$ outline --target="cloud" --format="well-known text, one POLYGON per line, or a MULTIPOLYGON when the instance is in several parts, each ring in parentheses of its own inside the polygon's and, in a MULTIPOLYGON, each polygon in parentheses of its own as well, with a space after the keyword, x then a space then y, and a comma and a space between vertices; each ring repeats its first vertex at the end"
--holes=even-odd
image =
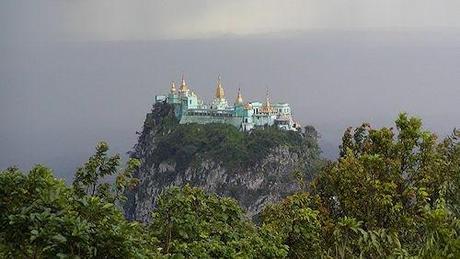
POLYGON ((0 31, 6 39, 19 41, 36 40, 77 40, 81 41, 104 40, 142 40, 213 37, 225 34, 243 35, 291 31, 302 31, 316 29, 341 30, 377 28, 396 28, 432 30, 441 28, 460 29, 460 1, 456 0, 293 0, 286 1, 270 0, 227 0, 223 1, 201 0, 194 1, 180 0, 36 0, 2 0, 0 4, 0 31))

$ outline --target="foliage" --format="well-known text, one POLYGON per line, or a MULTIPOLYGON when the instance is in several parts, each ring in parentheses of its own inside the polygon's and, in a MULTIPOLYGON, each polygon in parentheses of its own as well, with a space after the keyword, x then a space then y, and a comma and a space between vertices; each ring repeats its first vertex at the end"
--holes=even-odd
POLYGON ((186 168, 191 164, 194 158, 208 158, 222 162, 230 168, 252 164, 264 158, 272 148, 279 146, 286 146, 298 152, 304 152, 310 148, 314 154, 316 159, 319 157, 319 148, 317 145, 317 139, 308 138, 296 132, 279 130, 277 127, 269 127, 262 129, 256 129, 250 132, 242 132, 233 126, 219 123, 212 124, 194 124, 178 125, 168 134, 159 137, 155 160, 159 162, 167 160, 172 160, 177 162, 179 167, 186 168))
POLYGON ((243 211, 238 205, 236 201, 230 198, 221 198, 214 195, 205 194, 201 189, 186 186, 181 189, 176 187, 168 190, 160 195, 157 206, 152 213, 152 221, 149 228, 153 236, 159 240, 162 252, 166 255, 197 258, 226 258, 243 257, 247 258, 262 257, 280 257, 285 255, 286 249, 277 238, 264 232, 258 232, 256 227, 245 218, 243 211))
MULTIPOLYGON (((262 213, 259 227, 246 219, 244 212, 235 200, 217 196, 189 186, 168 189, 159 196, 149 225, 127 221, 114 203, 119 202, 125 189, 137 183, 132 174, 139 165, 139 160, 129 160, 125 169, 118 170, 119 156, 108 156, 108 144, 100 143, 96 148, 96 153, 77 171, 73 188, 69 188, 60 180, 55 179, 50 170, 42 166, 36 166, 27 175, 12 167, 0 173, 0 258, 54 258, 58 257, 109 258, 150 258, 154 257, 231 258, 408 258, 460 258, 460 133, 457 129, 443 141, 438 141, 435 135, 422 129, 421 120, 401 114, 396 121, 396 128, 374 129, 366 123, 355 129, 350 128, 345 131, 340 148, 340 158, 327 164, 311 184, 309 193, 302 191, 266 207, 262 213), (116 175, 115 184, 101 183, 103 177, 116 175)), ((180 125, 169 128, 159 141, 158 160, 175 159, 191 162, 194 156, 207 156, 225 161, 244 163, 252 162, 250 154, 255 151, 257 157, 276 145, 286 145, 292 148, 316 148, 318 135, 314 129, 306 128, 303 135, 283 132, 273 128, 242 133, 227 125, 180 125)))
POLYGON ((288 197, 281 202, 270 205, 263 211, 262 216, 263 228, 281 238, 284 244, 289 247, 288 258, 298 258, 317 257, 321 254, 320 239, 321 226, 318 215, 318 211, 311 209, 312 201, 307 193, 299 193, 288 197))
POLYGON ((439 145, 438 149, 443 158, 445 162, 445 170, 449 180, 445 182, 447 184, 445 197, 447 205, 450 210, 458 218, 460 218, 460 129, 455 129, 452 134, 452 135, 447 138, 439 145))
POLYGON ((74 178, 73 186, 77 194, 84 196, 85 194, 93 196, 97 196, 109 202, 114 203, 117 201, 122 201, 126 198, 122 195, 127 188, 132 188, 138 184, 138 179, 133 177, 133 172, 140 166, 140 161, 132 158, 128 160, 126 168, 118 172, 118 167, 120 163, 120 156, 117 154, 109 157, 107 154, 109 147, 106 142, 99 142, 96 147, 96 153, 90 157, 83 167, 78 168, 74 178), (100 183, 106 177, 114 175, 116 173, 116 178, 114 186, 112 186, 108 183, 100 183))
POLYGON ((0 247, 4 257, 13 258, 53 258, 57 257, 112 258, 146 257, 155 255, 148 249, 150 237, 145 237, 139 224, 127 222, 120 211, 113 204, 105 202, 98 197, 76 195, 73 189, 66 186, 62 180, 55 179, 50 170, 42 166, 36 166, 26 175, 15 169, 3 171, 0 175, 0 247))
POLYGON ((445 203, 444 199, 440 199, 434 208, 425 208, 424 213, 424 220, 419 227, 419 231, 423 233, 420 247, 418 250, 418 255, 427 258, 458 258, 460 255, 460 220, 457 218, 452 216, 445 203))
POLYGON ((458 216, 459 200, 458 180, 460 176, 458 131, 454 131, 453 135, 439 144, 435 135, 422 129, 421 120, 401 114, 396 121, 396 131, 391 128, 374 129, 366 123, 355 129, 350 128, 345 131, 340 148, 340 158, 326 166, 312 184, 310 195, 299 194, 286 198, 282 203, 271 206, 264 211, 263 224, 271 226, 277 234, 284 235, 284 242, 297 253, 297 247, 304 249, 317 243, 321 245, 320 253, 322 257, 347 258, 359 257, 361 258, 418 256, 428 258, 459 257, 460 223, 458 216), (308 232, 299 235, 300 232, 282 230, 301 223, 301 212, 307 212, 312 215, 317 215, 314 223, 305 223, 301 229, 308 232), (320 236, 313 238, 309 229, 320 222, 320 236))
POLYGON ((146 115, 146 119, 145 119, 143 131, 141 134, 148 134, 158 128, 158 132, 162 135, 168 134, 179 122, 176 117, 174 112, 175 106, 167 103, 155 103, 152 108, 152 111, 146 115))

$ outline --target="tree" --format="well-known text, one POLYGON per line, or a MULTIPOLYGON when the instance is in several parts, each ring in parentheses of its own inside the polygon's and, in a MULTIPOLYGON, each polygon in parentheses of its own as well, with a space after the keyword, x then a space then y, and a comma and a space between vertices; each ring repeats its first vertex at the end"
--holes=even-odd
POLYGON ((317 210, 312 209, 312 201, 307 193, 298 193, 284 199, 283 201, 270 205, 263 211, 261 216, 263 228, 282 239, 283 243, 289 247, 288 258, 296 258, 319 257, 321 254, 320 234, 321 230, 321 226, 317 210))
POLYGON ((125 220, 121 212, 114 205, 94 196, 84 196, 76 195, 73 189, 66 186, 62 180, 57 180, 49 169, 42 166, 36 166, 26 176, 15 168, 0 173, 0 247, 1 255, 8 258, 44 258, 67 257, 98 258, 116 258, 149 257, 155 255, 153 247, 154 240, 144 234, 142 227, 137 223, 131 223, 125 220))
POLYGON ((149 226, 150 233, 159 240, 162 253, 166 255, 199 258, 267 257, 283 257, 286 252, 285 247, 274 237, 270 233, 262 232, 258 233, 258 229, 245 218, 243 211, 234 199, 228 198, 221 198, 215 195, 209 195, 200 189, 186 186, 181 189, 174 187, 166 191, 159 196, 157 206, 152 212, 152 220, 149 226))
POLYGON ((458 218, 460 218, 460 129, 454 129, 453 133, 442 142, 439 146, 439 151, 443 157, 445 162, 445 168, 446 172, 449 176, 446 180, 446 191, 445 197, 447 205, 450 211, 458 218))
POLYGON ((457 217, 453 216, 451 210, 450 212, 443 198, 440 198, 434 208, 426 207, 423 212, 423 222, 417 227, 422 234, 420 244, 417 248, 417 255, 424 258, 460 258, 460 221, 457 217))
POLYGON ((373 129, 367 122, 355 129, 349 128, 345 131, 340 148, 340 158, 327 164, 313 182, 310 189, 312 194, 304 192, 295 194, 278 203, 269 206, 262 212, 262 226, 281 238, 289 248, 289 257, 378 258, 418 256, 424 258, 456 258, 460 256, 460 221, 458 215, 459 202, 460 158, 459 132, 455 129, 452 135, 441 142, 437 141, 436 135, 424 130, 420 119, 401 114, 396 121, 396 128, 373 129))
MULTIPOLYGON (((340 150, 340 158, 326 167, 313 184, 313 194, 319 196, 321 201, 321 206, 334 222, 338 222, 341 218, 348 217, 356 220, 361 223, 360 227, 367 232, 383 230, 401 241, 403 247, 411 254, 418 254, 421 247, 426 246, 426 241, 431 232, 425 226, 433 214, 441 213, 437 207, 440 201, 445 197, 446 189, 450 190, 453 196, 459 192, 451 183, 458 174, 458 144, 453 136, 442 143, 438 143, 436 135, 422 129, 422 124, 420 119, 401 114, 396 121, 396 131, 392 128, 373 129, 370 125, 366 123, 355 129, 349 128, 345 132, 340 150)), ((445 224, 455 225, 458 219, 446 213, 444 217, 439 217, 444 221, 438 221, 436 227, 443 228, 445 224)), ((439 242, 443 249, 447 249, 456 256, 458 252, 447 242, 439 242)), ((459 238, 455 230, 449 238, 459 238)))
POLYGON ((128 188, 132 188, 138 184, 138 179, 133 177, 133 172, 140 166, 140 161, 136 159, 130 158, 125 169, 118 171, 118 167, 120 163, 120 156, 116 154, 109 157, 107 153, 110 148, 106 142, 99 142, 96 146, 96 153, 90 157, 86 163, 82 167, 78 168, 74 179, 73 186, 77 194, 81 196, 88 195, 97 196, 109 202, 113 203, 124 200, 124 191, 128 188), (116 175, 115 185, 106 182, 101 184, 101 182, 104 178, 112 175, 116 175))

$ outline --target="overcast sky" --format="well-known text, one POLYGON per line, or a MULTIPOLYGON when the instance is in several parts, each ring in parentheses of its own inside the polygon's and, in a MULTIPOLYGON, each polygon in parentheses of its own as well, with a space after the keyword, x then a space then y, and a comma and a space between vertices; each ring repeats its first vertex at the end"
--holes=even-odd
POLYGON ((244 35, 290 31, 303 31, 315 29, 343 30, 372 28, 424 30, 437 30, 441 29, 454 30, 460 28, 460 1, 456 0, 283 0, 196 0, 192 1, 188 0, 1 0, 0 5, 0 32, 3 40, 20 41, 71 41, 144 40, 212 37, 228 34, 244 35))
POLYGON ((423 118, 427 128, 445 137, 454 127, 460 127, 460 0, 316 0, 291 1, 255 0, 202 1, 104 0, 0 0, 0 169, 14 164, 28 170, 34 163, 44 163, 55 169, 57 175, 70 179, 73 172, 90 154, 97 140, 108 140, 114 151, 124 154, 131 149, 155 95, 167 91, 171 80, 179 80, 182 72, 193 89, 208 102, 212 100, 217 75, 221 73, 228 100, 232 102, 240 86, 245 100, 261 100, 269 87, 273 101, 290 102, 298 122, 315 126, 322 136, 321 144, 327 157, 334 157, 344 128, 367 121, 377 126, 390 126, 399 112, 405 111, 423 118))

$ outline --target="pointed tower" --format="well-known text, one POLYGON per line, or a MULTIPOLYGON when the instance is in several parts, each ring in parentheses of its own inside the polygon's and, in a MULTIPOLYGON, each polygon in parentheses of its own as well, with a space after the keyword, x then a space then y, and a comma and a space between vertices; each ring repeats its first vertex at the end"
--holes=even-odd
POLYGON ((267 87, 266 94, 266 98, 265 105, 266 107, 270 107, 271 106, 270 101, 270 96, 268 88, 267 87))
POLYGON ((177 89, 174 81, 172 81, 171 84, 170 92, 167 98, 168 102, 168 103, 172 104, 176 104, 180 103, 180 102, 177 89))
POLYGON ((182 76, 181 83, 179 92, 183 93, 187 93, 189 90, 189 89, 185 81, 184 76, 183 74, 182 76))
POLYGON ((176 94, 177 90, 175 84, 175 82, 173 81, 171 82, 171 86, 170 93, 172 94, 176 94))
POLYGON ((224 89, 221 82, 221 78, 219 75, 218 78, 216 90, 216 96, 215 94, 216 99, 222 100, 225 99, 224 93, 224 89))
POLYGON ((220 75, 218 78, 216 90, 215 98, 212 103, 211 108, 214 109, 220 110, 224 110, 228 108, 228 104, 226 98, 225 100, 224 89, 222 85, 221 79, 220 75))
POLYGON ((235 106, 239 106, 243 105, 243 99, 241 94, 241 90, 242 89, 238 88, 238 92, 237 97, 235 102, 235 106))
POLYGON ((266 99, 262 106, 262 109, 261 109, 263 113, 270 113, 274 110, 273 109, 270 103, 270 97, 268 88, 267 87, 266 95, 266 99))

